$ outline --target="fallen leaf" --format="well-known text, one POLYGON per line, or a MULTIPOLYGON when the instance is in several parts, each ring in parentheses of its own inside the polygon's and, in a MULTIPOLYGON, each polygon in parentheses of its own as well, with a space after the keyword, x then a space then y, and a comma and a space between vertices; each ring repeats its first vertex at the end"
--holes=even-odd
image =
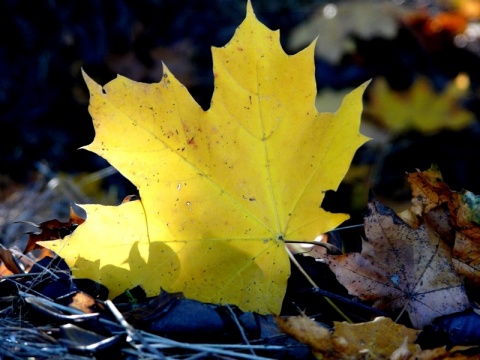
POLYGON ((480 355, 480 348, 478 347, 456 346, 448 350, 444 347, 432 349, 427 349, 422 351, 415 355, 415 360, 446 360, 450 359, 461 360, 467 360, 478 359, 480 355))
POLYGON ((451 196, 451 192, 448 186, 443 181, 442 175, 437 166, 434 164, 426 171, 422 172, 418 171, 413 173, 408 174, 407 179, 410 185, 412 193, 412 205, 410 209, 416 216, 421 216, 436 207, 448 201, 451 196))
POLYGON ((30 272, 32 267, 39 261, 45 257, 51 257, 56 256, 51 250, 44 248, 31 252, 27 257, 15 246, 8 249, 4 248, 0 248, 0 276, 7 276, 13 274, 17 274, 26 273, 30 272))
POLYGON ((325 359, 340 359, 342 354, 345 354, 347 345, 344 339, 333 337, 330 330, 316 323, 315 321, 304 315, 299 316, 281 317, 275 317, 275 320, 280 330, 285 333, 293 337, 297 340, 309 346, 313 352, 321 352, 325 359))
POLYGON ((417 352, 420 348, 414 342, 420 331, 397 324, 389 318, 385 317, 377 317, 372 321, 364 323, 355 324, 351 324, 344 322, 334 322, 334 326, 335 330, 333 335, 346 339, 350 352, 361 355, 365 358, 366 353, 371 358, 387 358, 393 354, 396 350, 403 346, 406 340, 408 350, 413 354, 417 352))
POLYGON ((1 260, 0 269, 0 275, 4 276, 6 275, 13 274, 17 274, 24 273, 24 271, 19 265, 17 261, 13 256, 12 252, 8 249, 2 247, 1 249, 0 247, 0 262, 1 260))
POLYGON ((458 274, 463 277, 467 286, 474 289, 478 288, 480 285, 480 239, 477 237, 473 239, 459 232, 455 238, 455 243, 453 251, 453 263, 458 274))
POLYGON ((26 254, 34 250, 43 248, 38 242, 42 241, 55 240, 64 237, 73 232, 74 229, 85 221, 85 219, 81 218, 74 210, 72 206, 70 209, 70 217, 68 221, 62 222, 56 219, 49 220, 37 225, 37 224, 29 223, 38 228, 38 231, 29 233, 29 237, 25 248, 23 253, 26 254))
POLYGON ((401 345, 401 346, 396 349, 390 356, 390 360, 406 360, 410 359, 413 354, 412 353, 408 347, 408 337, 405 337, 404 341, 401 345))
POLYGON ((333 63, 338 63, 344 54, 352 48, 352 35, 362 39, 369 39, 376 37, 391 39, 397 35, 399 24, 397 17, 403 16, 404 11, 401 7, 385 1, 364 1, 360 2, 350 1, 344 1, 335 3, 327 3, 317 9, 307 21, 294 28, 288 40, 288 46, 292 49, 298 49, 310 43, 312 39, 318 36, 321 37, 316 46, 316 55, 333 63))
POLYGON ((349 215, 329 213, 320 208, 326 190, 336 190, 347 170, 356 150, 368 139, 358 132, 365 84, 347 95, 336 113, 318 113, 314 106, 316 90, 313 55, 314 43, 298 54, 289 56, 281 48, 278 31, 271 31, 258 21, 248 3, 246 20, 239 26, 231 42, 222 48, 213 48, 215 87, 210 109, 204 112, 165 66, 162 82, 155 84, 138 83, 120 76, 103 87, 84 75, 91 95, 90 109, 97 137, 85 148, 102 156, 138 187, 141 199, 113 207, 93 205, 84 206, 88 218, 72 235, 53 243, 43 243, 66 259, 77 277, 88 277, 106 285, 113 297, 140 283, 149 295, 159 294, 160 287, 169 292, 183 292, 187 298, 213 303, 234 303, 243 310, 264 313, 279 313, 290 270, 284 240, 310 241, 346 220, 349 215))
POLYGON ((303 343, 308 344, 318 359, 362 359, 368 358, 377 359, 387 359, 400 348, 405 346, 410 354, 416 354, 420 349, 414 342, 420 331, 394 323, 390 318, 378 317, 370 322, 354 324, 343 322, 334 322, 334 331, 332 332, 318 324, 305 315, 294 317, 277 317, 276 322, 281 330, 303 343))
MULTIPOLYGON (((398 215, 411 224, 419 220, 425 213, 442 204, 447 204, 449 211, 449 217, 442 222, 440 221, 434 226, 437 232, 441 232, 442 227, 447 221, 451 223, 455 232, 451 241, 453 249, 452 259, 456 272, 463 277, 469 287, 476 288, 480 283, 480 197, 466 190, 460 192, 452 191, 444 181, 438 168, 434 164, 430 169, 423 171, 418 171, 408 174, 408 178, 412 191, 412 207, 398 215)), ((444 240, 449 236, 443 236, 444 240)))
POLYGON ((374 198, 368 204, 369 211, 365 218, 365 231, 367 239, 362 242, 362 252, 327 256, 326 260, 330 268, 336 275, 340 283, 345 286, 351 295, 358 296, 362 299, 374 302, 374 306, 384 310, 397 311, 406 310, 414 327, 422 328, 439 316, 461 311, 469 307, 469 302, 461 281, 456 274, 451 261, 451 249, 434 230, 426 217, 421 225, 414 230, 391 210, 374 198))
POLYGON ((387 81, 380 77, 375 79, 370 92, 370 100, 365 109, 368 118, 388 129, 394 134, 415 130, 428 135, 436 133, 441 130, 460 130, 475 122, 475 117, 473 113, 463 108, 461 103, 467 94, 467 88, 458 87, 455 81, 450 82, 441 92, 436 92, 426 77, 418 77, 410 89, 403 91, 397 91, 389 87, 387 81))
POLYGON ((67 298, 69 301, 67 306, 80 310, 85 313, 97 313, 105 310, 104 306, 96 301, 91 295, 82 291, 79 291, 72 295, 67 298))

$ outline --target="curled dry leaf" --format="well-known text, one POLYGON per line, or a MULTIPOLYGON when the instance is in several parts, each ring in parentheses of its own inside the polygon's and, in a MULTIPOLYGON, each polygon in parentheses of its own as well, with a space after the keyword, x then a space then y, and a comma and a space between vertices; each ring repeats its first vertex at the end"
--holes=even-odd
MULTIPOLYGON (((417 220, 432 209, 442 204, 446 204, 449 211, 449 217, 448 221, 452 223, 455 233, 453 243, 453 262, 456 270, 465 280, 467 285, 474 288, 480 286, 480 197, 470 192, 465 190, 458 192, 451 190, 443 180, 442 176, 438 168, 434 164, 430 169, 408 174, 408 180, 411 186, 412 192, 412 207, 399 215, 404 219, 412 219, 417 220)), ((438 233, 442 222, 438 222, 435 227, 438 233)))
POLYGON ((363 359, 367 358, 378 359, 387 359, 400 349, 405 353, 413 354, 419 352, 419 346, 413 343, 420 332, 395 323, 390 319, 385 317, 379 317, 370 322, 354 324, 343 322, 334 322, 334 331, 332 332, 316 323, 308 317, 302 316, 282 318, 277 316, 276 321, 281 330, 297 339, 297 340, 310 346, 317 358, 326 360, 331 359, 363 359))
POLYGON ((410 173, 407 178, 411 188, 412 196, 412 204, 410 211, 416 216, 421 216, 436 207, 448 201, 451 196, 451 192, 448 186, 444 182, 441 174, 437 166, 433 165, 428 171, 422 172, 418 171, 414 173, 410 173))
MULTIPOLYGON (((393 311, 406 310, 414 327, 422 328, 439 316, 464 310, 470 306, 465 290, 453 267, 450 248, 433 229, 429 218, 425 218, 423 223, 415 230, 396 215, 394 211, 373 198, 368 205, 369 210, 365 220, 365 229, 367 240, 363 241, 361 253, 327 256, 326 261, 339 280, 351 294, 366 300, 373 301, 375 306, 381 309, 393 311)), ((443 208, 437 208, 442 212, 443 208)))
POLYGON ((330 330, 316 323, 315 321, 304 315, 291 317, 276 317, 275 320, 280 330, 301 342, 308 345, 314 353, 316 352, 321 353, 325 360, 332 359, 340 359, 346 350, 346 344, 345 339, 332 336, 330 330))
POLYGON ((15 274, 19 274, 24 272, 22 268, 19 265, 17 261, 10 250, 2 247, 1 249, 0 247, 0 275, 4 276, 9 274, 10 273, 15 274))

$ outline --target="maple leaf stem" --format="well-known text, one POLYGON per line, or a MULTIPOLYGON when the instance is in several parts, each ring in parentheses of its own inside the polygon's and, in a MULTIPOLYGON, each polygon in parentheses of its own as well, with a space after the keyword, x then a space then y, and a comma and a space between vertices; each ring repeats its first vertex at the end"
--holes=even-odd
POLYGON ((395 320, 395 323, 399 323, 398 322, 403 314, 406 310, 410 300, 408 299, 405 303, 403 307, 398 315, 395 320))
POLYGON ((346 226, 342 227, 338 227, 334 229, 328 231, 328 232, 332 232, 345 230, 349 229, 354 228, 364 227, 364 224, 357 224, 355 225, 346 226))
MULTIPOLYGON (((248 345, 250 346, 250 343, 245 333, 244 329, 240 323, 236 315, 230 306, 230 305, 227 304, 226 306, 239 331, 243 341, 248 345)), ((251 355, 255 357, 256 355, 255 350, 254 352, 253 348, 249 348, 249 351, 251 355)))
MULTIPOLYGON (((289 247, 285 247, 285 248, 290 259, 293 263, 304 276, 307 280, 313 287, 313 288, 318 289, 320 288, 313 280, 298 262, 295 258, 293 254, 288 248, 289 247)), ((325 296, 323 296, 326 302, 332 306, 347 322, 352 323, 354 322, 332 301, 332 300, 325 296)))

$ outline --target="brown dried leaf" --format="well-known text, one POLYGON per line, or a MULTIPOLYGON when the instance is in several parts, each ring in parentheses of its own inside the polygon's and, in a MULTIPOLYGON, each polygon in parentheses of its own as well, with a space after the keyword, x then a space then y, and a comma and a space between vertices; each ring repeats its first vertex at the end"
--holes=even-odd
POLYGON ((343 359, 352 358, 350 357, 346 357, 351 355, 347 348, 347 344, 345 339, 332 335, 328 329, 319 325, 305 315, 300 316, 284 317, 275 317, 275 320, 280 330, 291 336, 310 347, 313 353, 317 355, 317 358, 326 360, 343 359))
POLYGON ((20 267, 14 257, 10 250, 5 248, 0 248, 0 261, 2 261, 2 264, 0 264, 0 275, 19 274, 24 272, 20 267))
POLYGON ((452 190, 443 182, 441 174, 436 165, 423 172, 418 171, 407 176, 412 188, 412 208, 398 215, 411 225, 426 213, 440 204, 447 204, 449 212, 448 219, 439 220, 432 225, 436 232, 441 234, 442 239, 453 245, 453 262, 455 269, 465 280, 468 286, 475 287, 480 286, 480 214, 478 210, 480 206, 480 197, 468 191, 457 192, 452 190), (444 230, 446 223, 451 223, 456 233, 447 234, 444 230))
POLYGON ((40 230, 34 233, 30 233, 28 241, 23 254, 26 254, 33 250, 38 249, 42 249, 44 248, 36 243, 39 241, 58 240, 64 237, 72 232, 78 225, 82 224, 85 220, 76 213, 72 207, 70 209, 70 219, 66 222, 62 222, 56 219, 49 220, 38 225, 33 224, 40 230))
POLYGON ((411 211, 418 216, 421 216, 425 213, 447 201, 450 199, 451 193, 450 189, 443 181, 442 175, 436 165, 432 165, 430 169, 423 172, 417 171, 417 172, 408 174, 408 180, 410 184, 412 192, 412 204, 411 211))
POLYGON ((454 220, 455 225, 457 229, 478 244, 480 244, 480 197, 468 191, 465 190, 458 193, 452 191, 452 197, 449 204, 450 213, 454 220))
POLYGON ((464 278, 467 286, 476 287, 480 286, 480 253, 479 238, 474 238, 474 239, 467 237, 464 233, 459 232, 456 237, 453 252, 453 263, 458 274, 464 278))
POLYGON ((406 345, 406 350, 411 354, 418 352, 419 348, 414 342, 419 332, 418 330, 410 329, 402 325, 395 324, 391 319, 384 317, 379 317, 370 322, 355 324, 351 324, 344 322, 334 322, 334 329, 333 333, 303 315, 302 316, 283 318, 277 317, 276 321, 280 329, 310 347, 318 359, 361 359, 370 358, 375 359, 388 358, 400 348, 406 345))
MULTIPOLYGON (((412 228, 396 215, 393 210, 383 205, 376 199, 372 199, 368 204, 369 212, 365 218, 365 230, 368 241, 363 241, 362 252, 343 255, 329 255, 325 259, 331 270, 336 274, 337 278, 348 290, 350 294, 374 302, 374 306, 384 310, 396 311, 406 309, 414 328, 422 328, 437 317, 466 309, 469 304, 464 288, 453 267, 450 248, 433 229, 431 224, 432 220, 427 217, 422 225, 416 229, 412 228)), ((444 211, 441 207, 438 211, 444 211)))
POLYGON ((402 347, 406 339, 407 348, 411 354, 416 353, 419 349, 418 345, 415 345, 414 342, 420 331, 397 324, 389 318, 385 317, 378 317, 370 322, 355 324, 351 324, 344 322, 335 322, 335 330, 333 334, 347 340, 349 352, 357 354, 362 354, 362 359, 366 357, 374 359, 388 358, 397 350, 402 347))
POLYGON ((92 296, 82 291, 78 291, 73 295, 71 296, 68 306, 82 311, 89 314, 99 312, 99 310, 104 310, 103 306, 98 303, 92 296))
POLYGON ((415 360, 444 360, 451 359, 462 360, 466 360, 479 359, 480 353, 480 348, 478 347, 456 346, 449 350, 444 347, 424 350, 415 355, 415 360))

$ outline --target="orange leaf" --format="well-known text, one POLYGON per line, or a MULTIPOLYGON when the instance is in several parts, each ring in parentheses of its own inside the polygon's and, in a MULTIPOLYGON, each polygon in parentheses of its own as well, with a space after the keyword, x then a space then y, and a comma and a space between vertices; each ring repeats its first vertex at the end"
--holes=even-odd
POLYGON ((4 248, 0 248, 0 259, 3 263, 1 264, 0 271, 0 275, 7 275, 11 273, 16 274, 24 273, 23 272, 23 271, 19 266, 17 262, 14 258, 10 250, 4 248))

